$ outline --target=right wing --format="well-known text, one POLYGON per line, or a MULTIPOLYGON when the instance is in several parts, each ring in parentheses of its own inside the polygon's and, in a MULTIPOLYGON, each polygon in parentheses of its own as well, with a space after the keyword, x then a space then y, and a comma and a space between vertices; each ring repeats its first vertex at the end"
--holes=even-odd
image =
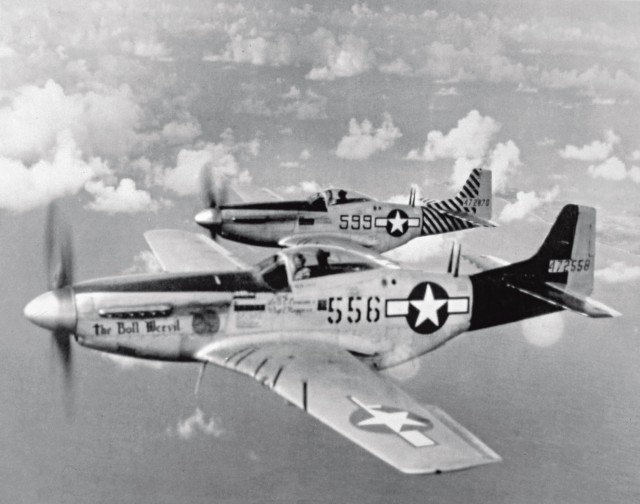
POLYGON ((144 233, 145 239, 164 271, 179 273, 207 271, 224 271, 245 270, 249 267, 237 259, 226 249, 211 239, 203 235, 179 230, 152 230, 144 233))
POLYGON ((214 342, 203 349, 195 356, 200 360, 213 363, 247 375, 266 386, 285 399, 400 471, 415 474, 457 470, 499 461, 500 457, 475 436, 437 407, 418 403, 390 380, 372 370, 345 350, 336 346, 312 341, 303 341, 294 343, 268 342, 243 337, 239 343, 237 339, 214 342))

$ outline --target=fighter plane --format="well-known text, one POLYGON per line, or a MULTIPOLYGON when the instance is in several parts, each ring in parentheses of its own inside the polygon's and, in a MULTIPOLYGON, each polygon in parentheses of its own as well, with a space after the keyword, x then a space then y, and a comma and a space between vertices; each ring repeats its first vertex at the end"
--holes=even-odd
POLYGON ((458 335, 568 309, 589 317, 612 317, 618 312, 590 298, 595 264, 595 209, 569 204, 564 207, 535 256, 512 265, 490 256, 475 259, 486 270, 468 275, 459 275, 460 249, 452 250, 447 273, 407 270, 374 251, 334 245, 302 245, 281 250, 253 266, 244 265, 219 244, 205 236, 177 230, 152 230, 144 236, 164 269, 163 273, 116 277, 73 283, 70 246, 64 234, 59 246, 48 245, 48 258, 61 257, 50 265, 51 290, 30 301, 23 313, 32 322, 53 332, 63 365, 70 372, 72 337, 84 347, 138 358, 193 362, 217 365, 246 375, 400 471, 415 474, 456 470, 502 460, 493 450, 440 409, 409 396, 397 384, 377 372, 430 352, 458 335))
POLYGON ((333 188, 312 195, 307 200, 233 204, 226 204, 229 189, 223 186, 224 179, 215 184, 209 170, 203 171, 203 191, 208 208, 195 216, 196 222, 210 231, 213 238, 220 236, 231 240, 259 246, 284 247, 306 244, 328 244, 347 245, 352 242, 379 252, 391 250, 417 237, 458 231, 478 227, 496 225, 490 220, 492 211, 491 171, 474 169, 461 190, 455 197, 443 200, 423 200, 420 205, 416 205, 416 193, 412 190, 407 204, 382 202, 355 191, 333 188))

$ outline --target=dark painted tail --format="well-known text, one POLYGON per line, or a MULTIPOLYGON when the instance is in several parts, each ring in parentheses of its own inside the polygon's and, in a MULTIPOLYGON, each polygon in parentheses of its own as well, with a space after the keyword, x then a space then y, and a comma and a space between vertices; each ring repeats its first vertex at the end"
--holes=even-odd
POLYGON ((479 273, 470 277, 474 288, 474 300, 471 324, 473 329, 502 324, 564 309, 568 309, 590 317, 607 317, 619 315, 616 311, 588 297, 593 290, 595 259, 595 208, 573 205, 566 205, 560 213, 539 250, 527 260, 479 273))

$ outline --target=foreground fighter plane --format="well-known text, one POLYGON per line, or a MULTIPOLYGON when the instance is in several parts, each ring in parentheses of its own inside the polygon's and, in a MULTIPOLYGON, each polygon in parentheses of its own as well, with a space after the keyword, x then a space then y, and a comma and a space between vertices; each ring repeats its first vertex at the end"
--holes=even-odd
POLYGON ((405 474, 456 470, 497 461, 501 458, 475 436, 441 410, 410 397, 397 384, 376 372, 432 351, 459 334, 567 309, 591 317, 612 317, 618 313, 588 297, 592 290, 595 255, 595 209, 568 204, 561 212, 538 252, 531 258, 511 265, 491 257, 478 260, 491 269, 467 276, 458 276, 459 254, 452 254, 447 274, 405 270, 377 253, 329 245, 306 245, 285 249, 250 268, 239 262, 218 244, 204 236, 181 231, 161 230, 146 232, 145 237, 166 273, 116 277, 71 284, 70 247, 62 241, 60 267, 53 267, 53 289, 30 302, 24 309, 25 316, 35 324, 53 331, 65 367, 70 369, 70 335, 82 345, 97 350, 141 358, 199 362, 210 363, 247 375, 405 474))
POLYGON ((416 206, 415 193, 412 189, 408 205, 382 202, 354 191, 331 189, 317 193, 305 200, 237 204, 233 205, 225 204, 227 189, 221 186, 218 195, 208 171, 203 172, 204 193, 209 208, 198 213, 195 218, 196 222, 210 231, 212 237, 221 236, 228 239, 254 245, 287 247, 304 244, 330 244, 345 245, 355 243, 378 252, 385 252, 401 245, 416 237, 457 231, 484 226, 494 226, 490 219, 492 211, 491 171, 474 169, 461 190, 455 197, 444 200, 423 200, 421 205, 416 206))

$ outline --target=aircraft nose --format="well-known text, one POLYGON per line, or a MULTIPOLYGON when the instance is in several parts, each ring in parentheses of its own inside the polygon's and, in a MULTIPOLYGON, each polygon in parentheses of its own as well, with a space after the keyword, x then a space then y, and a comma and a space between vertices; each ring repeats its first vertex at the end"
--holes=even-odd
POLYGON ((63 288, 47 292, 37 297, 31 301, 24 307, 24 316, 33 323, 43 328, 51 330, 56 330, 63 329, 72 332, 76 329, 77 314, 73 294, 70 287, 63 288))
POLYGON ((211 209, 206 209, 199 212, 195 217, 195 221, 200 225, 205 227, 209 226, 213 226, 216 222, 216 217, 215 212, 211 209))

